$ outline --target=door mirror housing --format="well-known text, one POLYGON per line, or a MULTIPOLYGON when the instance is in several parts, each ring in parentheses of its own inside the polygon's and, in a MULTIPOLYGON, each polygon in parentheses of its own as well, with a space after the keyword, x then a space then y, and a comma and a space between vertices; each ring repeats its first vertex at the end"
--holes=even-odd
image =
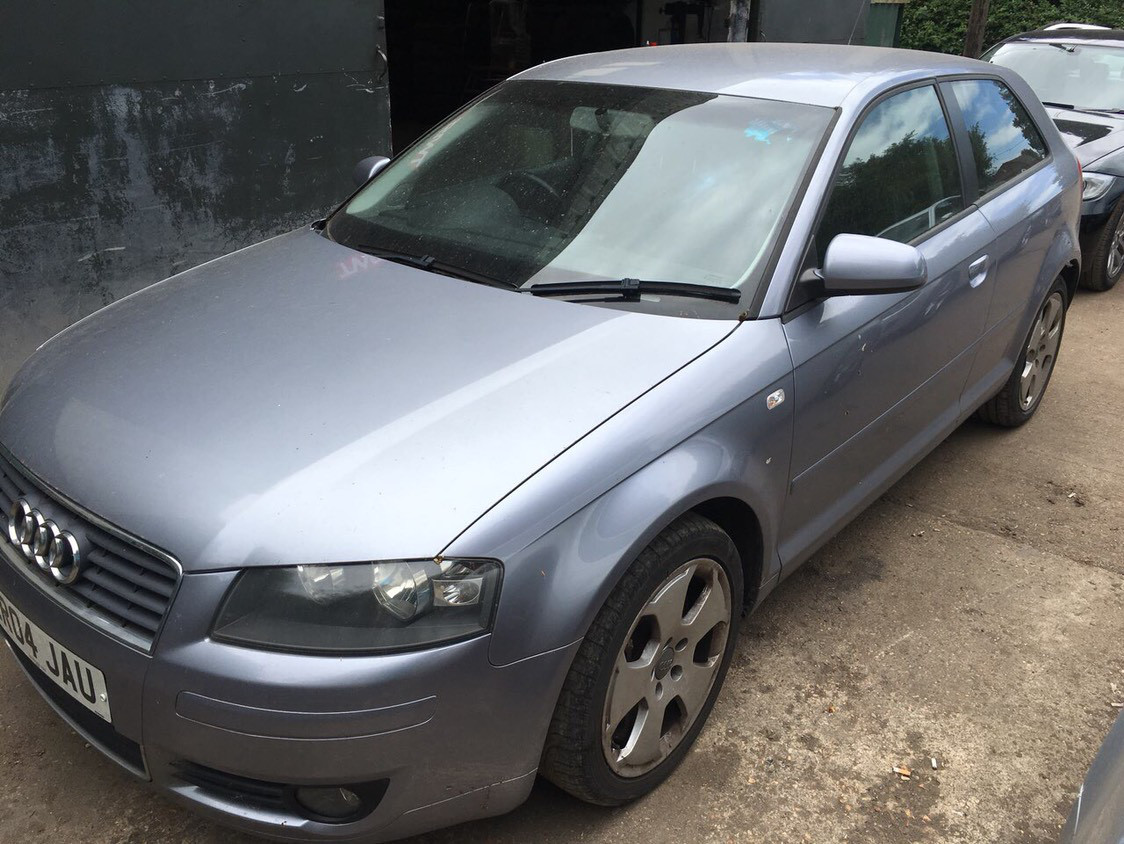
POLYGON ((843 233, 835 236, 827 247, 822 269, 816 272, 822 282, 824 295, 851 295, 897 293, 917 289, 927 281, 927 269, 924 256, 914 246, 878 237, 843 233))
POLYGON ((367 157, 358 162, 353 170, 352 177, 354 182, 357 187, 364 185, 387 165, 390 161, 389 157, 376 155, 367 157))

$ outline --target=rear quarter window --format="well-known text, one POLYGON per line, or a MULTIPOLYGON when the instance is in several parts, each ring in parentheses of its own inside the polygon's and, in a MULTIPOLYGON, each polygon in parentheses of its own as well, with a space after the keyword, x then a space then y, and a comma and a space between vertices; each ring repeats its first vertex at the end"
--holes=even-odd
POLYGON ((964 118, 971 144, 981 194, 986 194, 1011 181, 1047 157, 1048 149, 1042 136, 1029 114, 1007 86, 995 80, 960 80, 949 83, 964 118))

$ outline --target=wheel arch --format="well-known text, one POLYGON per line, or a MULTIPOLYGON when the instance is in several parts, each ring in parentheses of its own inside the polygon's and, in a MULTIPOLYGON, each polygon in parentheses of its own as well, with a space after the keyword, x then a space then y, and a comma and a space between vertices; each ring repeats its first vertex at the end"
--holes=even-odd
POLYGON ((789 482, 794 402, 770 406, 766 397, 780 391, 792 396, 793 376, 785 339, 778 325, 766 325, 740 345, 723 346, 700 362, 708 367, 688 388, 674 392, 633 420, 614 418, 620 430, 609 435, 607 422, 597 448, 590 445, 593 436, 565 454, 443 550, 445 556, 490 557, 504 562, 503 581, 492 630, 491 662, 498 667, 579 641, 629 565, 657 534, 683 514, 699 508, 730 533, 740 551, 746 550, 752 596, 759 595, 760 582, 774 580, 781 566, 775 548, 789 482), (694 431, 668 447, 659 440, 662 424, 694 431), (718 378, 740 364, 744 368, 733 384, 718 391, 718 378), (715 384, 714 393, 696 397, 700 385, 715 384))
POLYGON ((761 586, 764 561, 764 549, 761 522, 752 505, 739 498, 727 496, 705 500, 682 513, 694 512, 709 519, 719 526, 730 537, 738 551, 744 576, 744 606, 748 610, 754 606, 761 586))
POLYGON ((1059 278, 1066 287, 1066 307, 1071 304, 1080 281, 1082 269, 1080 248, 1064 227, 1057 232, 1040 267, 1029 299, 1011 334, 1005 358, 1012 361, 1012 367, 1022 351, 1021 345, 1028 333, 1041 305, 1059 278))
POLYGON ((1059 275, 1063 280, 1066 286, 1067 294, 1066 302, 1068 306, 1073 300, 1080 282, 1081 274, 1081 266, 1079 261, 1074 258, 1065 264, 1062 268, 1059 275))
POLYGON ((752 607, 767 576, 776 518, 771 519, 767 503, 774 497, 728 478, 692 487, 686 484, 682 469, 699 464, 681 451, 678 459, 664 459, 595 501, 505 562, 504 594, 494 626, 490 659, 495 666, 504 665, 583 639, 609 594, 619 585, 633 560, 661 533, 681 517, 692 512, 712 520, 730 536, 742 560, 745 606, 752 607))

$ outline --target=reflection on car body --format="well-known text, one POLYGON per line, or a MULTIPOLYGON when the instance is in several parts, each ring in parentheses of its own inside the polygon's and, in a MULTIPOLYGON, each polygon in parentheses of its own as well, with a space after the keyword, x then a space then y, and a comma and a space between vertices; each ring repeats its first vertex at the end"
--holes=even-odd
POLYGON ((957 195, 941 199, 921 211, 898 223, 894 224, 879 232, 877 236, 899 241, 907 242, 933 228, 956 214, 963 207, 962 196, 957 195))

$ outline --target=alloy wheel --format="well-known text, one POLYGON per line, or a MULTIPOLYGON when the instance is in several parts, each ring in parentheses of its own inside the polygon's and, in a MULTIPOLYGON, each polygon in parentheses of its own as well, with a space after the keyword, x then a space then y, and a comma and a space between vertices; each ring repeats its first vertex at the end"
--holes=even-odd
POLYGON ((1112 240, 1109 245, 1106 261, 1106 277, 1111 280, 1117 277, 1124 268, 1124 216, 1120 216, 1112 240))
POLYGON ((1055 362, 1060 341, 1064 308, 1061 292, 1054 292, 1046 301, 1042 307, 1031 331, 1025 355, 1025 361, 1020 380, 1019 398, 1022 411, 1028 411, 1039 398, 1046 385, 1055 362))
POLYGON ((674 751, 697 719, 708 698, 721 665, 731 619, 732 602, 729 581, 722 566, 710 558, 697 558, 677 568, 657 589, 638 614, 616 660, 604 706, 602 746, 609 767, 621 777, 638 777, 656 767, 674 751))

